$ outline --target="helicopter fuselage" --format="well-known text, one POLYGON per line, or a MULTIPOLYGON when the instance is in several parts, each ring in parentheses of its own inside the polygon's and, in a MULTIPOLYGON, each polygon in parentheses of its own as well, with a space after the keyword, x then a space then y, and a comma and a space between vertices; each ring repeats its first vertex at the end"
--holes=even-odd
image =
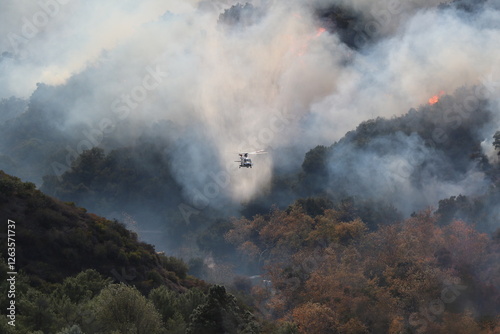
POLYGON ((241 156, 243 157, 240 157, 240 163, 239 168, 244 167, 248 168, 252 168, 252 162, 250 158, 245 157, 241 156))

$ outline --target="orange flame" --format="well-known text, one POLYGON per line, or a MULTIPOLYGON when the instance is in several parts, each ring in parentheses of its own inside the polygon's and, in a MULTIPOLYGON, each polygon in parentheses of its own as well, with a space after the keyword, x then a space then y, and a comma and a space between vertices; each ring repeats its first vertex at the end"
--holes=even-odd
POLYGON ((435 95, 428 100, 429 105, 432 105, 438 102, 441 96, 445 94, 445 92, 444 91, 440 91, 439 94, 435 95))
MULTIPOLYGON (((310 35, 304 39, 304 41, 299 45, 293 46, 296 51, 296 54, 300 57, 302 57, 306 52, 308 50, 310 41, 319 37, 325 32, 327 31, 326 28, 320 27, 316 29, 316 34, 314 35, 310 35)), ((292 43, 294 44, 298 44, 299 43, 292 43)), ((292 41, 293 42, 293 38, 292 41)))
POLYGON ((322 35, 326 30, 325 28, 321 27, 317 29, 317 33, 316 33, 315 37, 318 37, 322 35))
POLYGON ((438 102, 439 101, 439 97, 440 96, 436 95, 432 97, 428 100, 428 102, 431 106, 432 105, 438 102))

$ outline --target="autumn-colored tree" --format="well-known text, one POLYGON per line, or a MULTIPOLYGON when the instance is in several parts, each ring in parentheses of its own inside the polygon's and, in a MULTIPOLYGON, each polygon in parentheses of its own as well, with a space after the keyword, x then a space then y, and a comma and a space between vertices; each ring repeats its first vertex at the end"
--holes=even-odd
POLYGON ((460 314, 445 312, 443 318, 442 322, 434 322, 429 325, 428 331, 443 334, 461 334, 478 333, 482 333, 481 328, 477 322, 472 315, 468 312, 460 314))
POLYGON ((338 333, 337 329, 337 317, 334 311, 327 306, 317 303, 312 303, 308 302, 294 309, 293 316, 294 321, 298 324, 299 332, 303 334, 331 334, 338 333))
POLYGON ((265 314, 285 320, 292 319, 302 333, 396 333, 426 330, 442 333, 453 332, 461 323, 461 331, 468 330, 473 332, 479 329, 485 333, 495 328, 496 324, 483 323, 466 311, 465 305, 474 305, 475 310, 492 317, 500 311, 494 302, 500 299, 500 292, 492 288, 498 282, 492 266, 500 257, 500 246, 465 222, 455 221, 446 225, 438 225, 438 216, 427 210, 417 214, 402 222, 389 225, 382 225, 376 230, 370 232, 362 221, 346 208, 328 209, 313 218, 302 211, 299 206, 293 206, 286 211, 274 210, 271 215, 233 221, 233 227, 225 237, 239 246, 239 250, 254 258, 259 257, 272 284, 270 288, 257 287, 252 290, 257 297, 259 307, 266 309, 265 314))
POLYGON ((462 221, 456 221, 443 228, 444 245, 450 252, 451 261, 457 266, 462 268, 465 266, 471 268, 476 268, 482 265, 487 250, 489 238, 486 234, 478 232, 471 226, 462 221))
POLYGON ((361 321, 356 318, 351 318, 345 323, 339 326, 339 329, 341 333, 350 334, 365 334, 369 333, 367 326, 362 323, 361 321))
POLYGON ((311 217, 304 213, 302 209, 298 207, 293 207, 290 212, 278 210, 273 211, 267 224, 262 227, 259 232, 259 236, 266 247, 272 247, 275 256, 278 256, 284 252, 296 251, 302 247, 307 236, 312 229, 314 221, 311 217))

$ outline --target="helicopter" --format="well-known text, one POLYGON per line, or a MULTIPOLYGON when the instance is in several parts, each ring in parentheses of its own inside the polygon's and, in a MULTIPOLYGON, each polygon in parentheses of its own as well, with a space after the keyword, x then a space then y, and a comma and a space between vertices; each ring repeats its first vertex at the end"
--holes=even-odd
POLYGON ((267 153, 267 152, 263 150, 259 150, 257 151, 251 152, 239 153, 240 160, 238 161, 234 161, 240 163, 239 168, 243 167, 248 168, 252 168, 253 164, 251 159, 248 156, 252 154, 263 154, 267 153))

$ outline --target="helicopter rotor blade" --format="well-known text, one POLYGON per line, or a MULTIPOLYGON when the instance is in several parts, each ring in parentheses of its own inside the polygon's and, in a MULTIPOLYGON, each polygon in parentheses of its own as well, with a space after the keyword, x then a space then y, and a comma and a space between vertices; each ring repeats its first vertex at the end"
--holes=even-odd
POLYGON ((263 150, 256 150, 258 151, 248 152, 244 152, 247 154, 257 155, 260 154, 264 154, 269 153, 263 150))

